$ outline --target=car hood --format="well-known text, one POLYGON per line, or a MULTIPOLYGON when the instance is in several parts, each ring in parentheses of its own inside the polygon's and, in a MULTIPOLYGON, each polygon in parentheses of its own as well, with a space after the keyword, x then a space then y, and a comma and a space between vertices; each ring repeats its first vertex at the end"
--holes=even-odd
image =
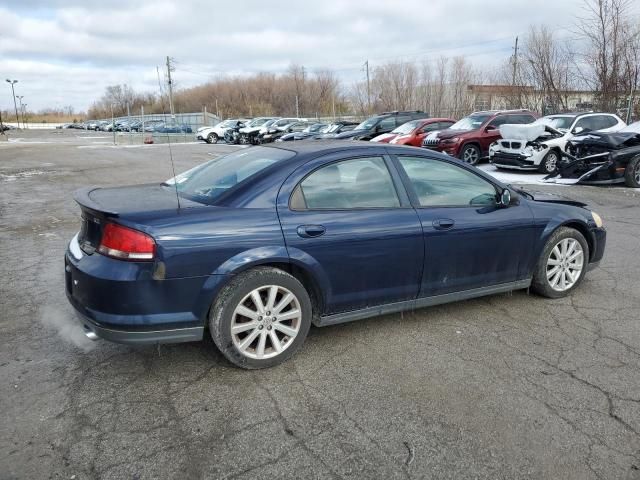
POLYGON ((458 130, 446 129, 439 132, 438 131, 437 138, 440 139, 446 139, 464 135, 477 130, 458 130))
POLYGON ((365 135, 371 132, 367 130, 362 129, 364 130, 352 130, 336 134, 333 138, 340 139, 344 139, 353 138, 357 136, 364 135, 365 135))
POLYGON ((553 203, 570 205, 580 207, 587 207, 587 204, 560 195, 543 192, 523 190, 524 191, 533 197, 533 201, 544 203, 553 203))
POLYGON ((632 132, 615 132, 611 133, 599 132, 590 132, 587 134, 577 136, 572 139, 572 143, 580 143, 584 145, 588 145, 597 146, 610 149, 617 149, 630 147, 640 145, 640 133, 632 132))

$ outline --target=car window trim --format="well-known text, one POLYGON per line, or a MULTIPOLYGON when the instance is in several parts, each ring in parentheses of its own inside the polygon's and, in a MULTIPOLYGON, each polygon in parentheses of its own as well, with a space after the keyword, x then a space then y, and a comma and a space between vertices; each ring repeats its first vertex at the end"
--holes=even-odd
MULTIPOLYGON (((452 165, 467 171, 475 175, 490 184, 495 190, 497 195, 503 187, 495 182, 490 180, 468 168, 448 159, 443 159, 432 156, 421 154, 421 152, 414 154, 405 153, 401 154, 391 154, 390 156, 393 162, 397 163, 396 167, 403 182, 413 208, 417 210, 422 209, 453 208, 485 208, 492 205, 448 205, 426 206, 421 205, 418 196, 408 175, 400 163, 400 157, 421 158, 426 160, 439 161, 452 165)), ((513 199, 518 197, 512 188, 507 187, 511 193, 513 199)), ((497 206, 497 197, 496 204, 497 206)))
POLYGON ((319 165, 303 176, 295 185, 291 191, 288 199, 287 206, 290 212, 340 212, 378 210, 393 210, 414 208, 404 188, 404 184, 399 177, 395 177, 393 172, 395 166, 387 154, 383 153, 367 153, 363 152, 356 155, 333 160, 319 165), (399 205, 394 207, 365 207, 343 208, 310 208, 306 207, 306 199, 301 184, 311 175, 317 171, 328 166, 336 163, 364 158, 371 158, 376 157, 382 159, 386 167, 393 185, 399 205), (302 209, 292 208, 291 204, 292 198, 299 187, 306 208, 302 209), (408 201, 403 203, 403 196, 400 192, 404 192, 404 198, 408 201))

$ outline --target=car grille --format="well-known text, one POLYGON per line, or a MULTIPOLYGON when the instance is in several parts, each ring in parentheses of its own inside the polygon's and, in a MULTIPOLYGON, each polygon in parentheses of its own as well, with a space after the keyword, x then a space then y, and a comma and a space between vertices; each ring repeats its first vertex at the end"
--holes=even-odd
POLYGON ((434 146, 438 144, 438 139, 436 138, 425 138, 423 141, 422 145, 425 146, 434 146))
POLYGON ((521 142, 517 142, 501 141, 500 143, 502 147, 507 148, 513 149, 517 149, 521 148, 522 144, 521 142))

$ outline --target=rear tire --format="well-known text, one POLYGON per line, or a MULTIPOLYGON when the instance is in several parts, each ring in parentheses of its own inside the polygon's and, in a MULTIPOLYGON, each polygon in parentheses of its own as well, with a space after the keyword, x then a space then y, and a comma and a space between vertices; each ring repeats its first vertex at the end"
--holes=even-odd
POLYGON ((218 135, 216 133, 212 132, 207 137, 206 141, 210 144, 217 144, 219 140, 219 139, 218 135))
POLYGON ((560 227, 549 238, 536 265, 531 287, 534 292, 549 298, 560 298, 568 295, 581 283, 586 273, 589 256, 589 246, 583 235, 575 229, 567 227, 560 227))
POLYGON ((630 161, 625 170, 625 182, 626 186, 634 188, 640 188, 640 155, 635 157, 630 161))
POLYGON ((471 165, 475 165, 479 162, 480 158, 480 149, 476 145, 472 144, 466 144, 461 150, 459 158, 465 162, 471 165))
POLYGON ((238 274, 218 295, 209 313, 209 329, 214 342, 225 357, 236 366, 247 369, 256 369, 272 367, 286 361, 300 349, 305 340, 311 324, 312 308, 309 296, 303 285, 293 276, 279 269, 268 267, 259 267, 238 274))

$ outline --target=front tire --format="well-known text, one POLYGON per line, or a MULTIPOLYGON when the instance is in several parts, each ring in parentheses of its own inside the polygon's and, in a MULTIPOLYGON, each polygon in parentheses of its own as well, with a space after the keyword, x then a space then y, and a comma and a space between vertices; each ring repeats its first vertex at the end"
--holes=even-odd
POLYGON ((634 188, 640 188, 640 155, 635 157, 630 161, 625 170, 625 182, 626 186, 634 188))
POLYGON ((308 333, 311 323, 312 309, 309 296, 303 285, 293 276, 279 269, 267 267, 258 267, 239 274, 220 292, 210 311, 209 318, 209 326, 212 339, 224 356, 236 366, 247 369, 256 369, 272 367, 286 361, 300 349, 308 333))
POLYGON ((551 235, 544 248, 535 269, 531 288, 540 295, 550 298, 560 298, 566 296, 578 286, 582 281, 586 272, 589 255, 589 246, 583 235, 575 229, 567 227, 560 227, 551 235))
POLYGON ((219 138, 218 136, 214 131, 207 136, 206 142, 210 144, 217 144, 219 140, 219 138))
POLYGON ((475 165, 479 162, 480 158, 480 149, 476 145, 472 144, 468 144, 463 147, 460 153, 460 159, 467 163, 471 165, 475 165))
POLYGON ((555 172, 560 159, 559 153, 555 150, 550 150, 545 156, 539 166, 540 172, 546 174, 551 174, 555 172))

